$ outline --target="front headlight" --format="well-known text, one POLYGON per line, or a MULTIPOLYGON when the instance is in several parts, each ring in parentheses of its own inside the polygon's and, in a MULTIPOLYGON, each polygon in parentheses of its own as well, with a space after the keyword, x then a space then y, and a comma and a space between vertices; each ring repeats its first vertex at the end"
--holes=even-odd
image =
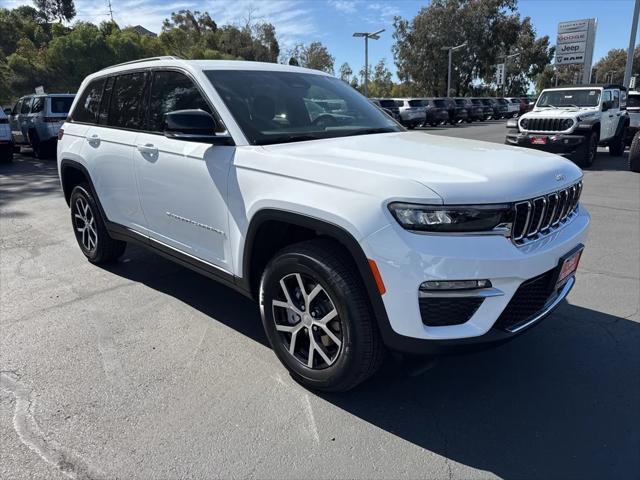
POLYGON ((401 203, 390 203, 389 209, 394 217, 403 228, 414 231, 439 232, 477 232, 490 231, 500 225, 511 223, 512 206, 508 204, 456 206, 437 206, 401 203))
POLYGON ((571 128, 573 126, 574 122, 572 119, 566 119, 562 121, 561 126, 561 130, 567 130, 571 128))

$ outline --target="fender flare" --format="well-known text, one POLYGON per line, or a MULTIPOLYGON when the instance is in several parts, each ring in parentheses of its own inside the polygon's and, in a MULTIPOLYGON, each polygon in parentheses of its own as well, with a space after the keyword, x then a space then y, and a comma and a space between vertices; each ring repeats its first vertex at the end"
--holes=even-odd
POLYGON ((353 259, 363 283, 384 342, 388 346, 393 347, 395 337, 408 338, 395 333, 391 328, 385 307, 367 258, 359 242, 345 228, 324 220, 298 213, 274 209, 262 209, 255 213, 251 219, 248 227, 243 251, 242 266, 242 278, 238 280, 244 283, 244 289, 250 289, 251 267, 251 258, 257 233, 261 225, 268 221, 278 221, 310 229, 329 237, 340 243, 349 253, 353 259))
POLYGON ((622 135, 624 135, 625 131, 629 124, 629 119, 628 115, 625 115, 620 117, 616 130, 615 136, 618 137, 622 135))

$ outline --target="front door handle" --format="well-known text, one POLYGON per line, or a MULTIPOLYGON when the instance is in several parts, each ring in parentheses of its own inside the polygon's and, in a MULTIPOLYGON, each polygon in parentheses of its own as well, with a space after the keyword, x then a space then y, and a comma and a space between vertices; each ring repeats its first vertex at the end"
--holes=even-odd
POLYGON ((155 145, 148 143, 143 145, 139 143, 136 147, 138 151, 144 154, 153 155, 157 155, 158 153, 158 149, 155 145))
POLYGON ((94 134, 86 138, 89 144, 96 147, 100 145, 101 140, 99 136, 100 135, 94 134))
POLYGON ((609 118, 612 118, 614 116, 611 114, 610 113, 609 118))

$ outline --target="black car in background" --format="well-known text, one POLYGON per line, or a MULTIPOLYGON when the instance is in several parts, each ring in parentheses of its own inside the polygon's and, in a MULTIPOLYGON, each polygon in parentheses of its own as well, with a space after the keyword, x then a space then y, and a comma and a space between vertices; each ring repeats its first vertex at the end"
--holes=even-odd
POLYGON ((490 101, 480 98, 471 98, 472 102, 474 105, 482 107, 483 110, 484 120, 488 120, 494 117, 494 111, 492 103, 490 101))
POLYGON ((444 99, 438 98, 426 98, 421 100, 425 101, 426 111, 426 119, 425 123, 433 127, 445 123, 449 121, 449 113, 448 106, 444 99))
POLYGON ((464 122, 470 122, 469 112, 467 108, 463 103, 459 103, 455 98, 446 98, 449 108, 449 123, 453 125, 464 122))
POLYGON ((625 140, 625 145, 631 145, 631 144, 636 132, 640 131, 640 92, 636 91, 628 91, 626 108, 629 118, 629 124, 626 131, 625 140))
POLYGON ((378 99, 374 98, 369 100, 378 106, 389 115, 397 121, 400 122, 399 108, 396 101, 389 99, 378 99))
POLYGON ((480 104, 474 104, 471 98, 463 97, 458 97, 454 99, 458 105, 463 107, 467 110, 468 114, 467 122, 470 123, 473 121, 482 121, 485 119, 483 106, 480 104))

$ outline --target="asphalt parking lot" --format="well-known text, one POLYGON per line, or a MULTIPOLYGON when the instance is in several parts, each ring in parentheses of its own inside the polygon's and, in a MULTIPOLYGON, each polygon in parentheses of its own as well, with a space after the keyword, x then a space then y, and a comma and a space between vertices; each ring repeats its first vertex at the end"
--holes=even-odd
MULTIPOLYGON (((105 270, 85 262, 70 228, 69 213, 59 187, 55 163, 20 154, 12 164, 0 166, 0 479, 110 478, 300 478, 567 479, 640 478, 640 175, 625 171, 626 158, 613 159, 603 150, 585 175, 583 201, 593 216, 590 236, 578 273, 577 284, 565 305, 538 327, 509 343, 489 351, 440 359, 432 365, 389 360, 380 374, 349 394, 318 395, 296 385, 267 346, 256 306, 237 293, 142 249, 128 248, 123 261, 105 270)), ((504 122, 485 123, 429 129, 426 133, 504 142, 504 122)))

